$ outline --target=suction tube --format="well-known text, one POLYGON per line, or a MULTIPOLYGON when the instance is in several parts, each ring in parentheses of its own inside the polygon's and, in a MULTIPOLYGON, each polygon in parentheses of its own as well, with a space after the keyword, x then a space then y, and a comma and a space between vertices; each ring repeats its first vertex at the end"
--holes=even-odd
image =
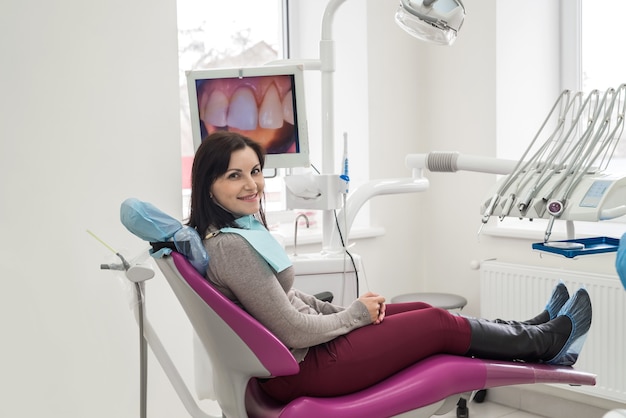
POLYGON ((515 167, 518 161, 487 157, 461 154, 457 152, 432 152, 427 154, 407 154, 405 161, 407 167, 413 169, 420 169, 425 168, 432 172, 445 172, 468 171, 496 174, 509 174, 515 167))

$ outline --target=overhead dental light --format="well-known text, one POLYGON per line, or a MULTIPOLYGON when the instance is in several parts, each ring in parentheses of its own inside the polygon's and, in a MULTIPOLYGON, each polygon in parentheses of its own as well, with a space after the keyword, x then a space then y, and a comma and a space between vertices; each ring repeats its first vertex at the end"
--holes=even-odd
POLYGON ((400 4, 397 9, 395 17, 396 21, 400 27, 413 36, 419 39, 442 45, 451 45, 455 40, 464 20, 465 14, 465 8, 460 0, 400 0, 400 4))

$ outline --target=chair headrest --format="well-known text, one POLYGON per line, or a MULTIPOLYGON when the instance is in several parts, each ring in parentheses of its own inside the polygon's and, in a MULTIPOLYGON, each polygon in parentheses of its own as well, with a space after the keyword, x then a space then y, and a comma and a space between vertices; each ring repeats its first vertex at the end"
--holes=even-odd
MULTIPOLYGON (((205 277, 209 261, 209 257, 199 235, 195 229, 183 224, 178 220, 160 210, 150 203, 141 201, 135 198, 127 198, 120 206, 120 219, 123 225, 132 233, 142 239, 151 243, 158 242, 173 242, 177 251, 184 255, 198 272, 205 277)), ((151 251, 151 255, 157 259, 172 252, 170 248, 165 247, 157 251, 151 251)))

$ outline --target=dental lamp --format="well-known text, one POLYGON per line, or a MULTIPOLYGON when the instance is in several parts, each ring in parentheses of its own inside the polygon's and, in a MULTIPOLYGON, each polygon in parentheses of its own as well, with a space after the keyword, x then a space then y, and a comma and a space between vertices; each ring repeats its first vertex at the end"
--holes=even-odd
POLYGON ((407 32, 418 39, 437 44, 446 45, 451 45, 455 40, 464 20, 465 10, 463 5, 460 0, 423 0, 422 2, 410 0, 401 0, 395 15, 396 22, 407 32))
MULTIPOLYGON (((461 0, 401 0, 395 15, 396 23, 409 34, 421 40, 440 45, 452 45, 464 21, 465 9, 461 0)), ((334 137, 334 91, 335 47, 332 35, 332 26, 336 10, 347 0, 330 0, 325 9, 322 22, 322 34, 320 42, 320 60, 303 62, 304 68, 319 70, 321 74, 322 136, 322 175, 330 176, 335 172, 334 137)), ((364 185, 347 199, 355 201, 350 212, 351 219, 344 218, 341 229, 347 232, 359 207, 372 197, 383 194, 420 192, 428 189, 428 179, 415 177, 411 178, 374 181, 364 185)), ((335 225, 335 218, 332 210, 323 209, 323 250, 327 252, 338 252, 342 249, 335 225)))

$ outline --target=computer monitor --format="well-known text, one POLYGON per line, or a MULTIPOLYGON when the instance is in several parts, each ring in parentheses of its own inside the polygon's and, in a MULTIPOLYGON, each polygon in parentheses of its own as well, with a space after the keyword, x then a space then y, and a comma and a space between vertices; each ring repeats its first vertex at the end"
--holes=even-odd
POLYGON ((310 163, 304 95, 303 68, 299 65, 268 65, 260 67, 228 68, 188 71, 187 75, 194 150, 196 150, 207 135, 215 131, 224 130, 239 132, 261 144, 266 151, 265 168, 281 168, 308 167, 310 163))

